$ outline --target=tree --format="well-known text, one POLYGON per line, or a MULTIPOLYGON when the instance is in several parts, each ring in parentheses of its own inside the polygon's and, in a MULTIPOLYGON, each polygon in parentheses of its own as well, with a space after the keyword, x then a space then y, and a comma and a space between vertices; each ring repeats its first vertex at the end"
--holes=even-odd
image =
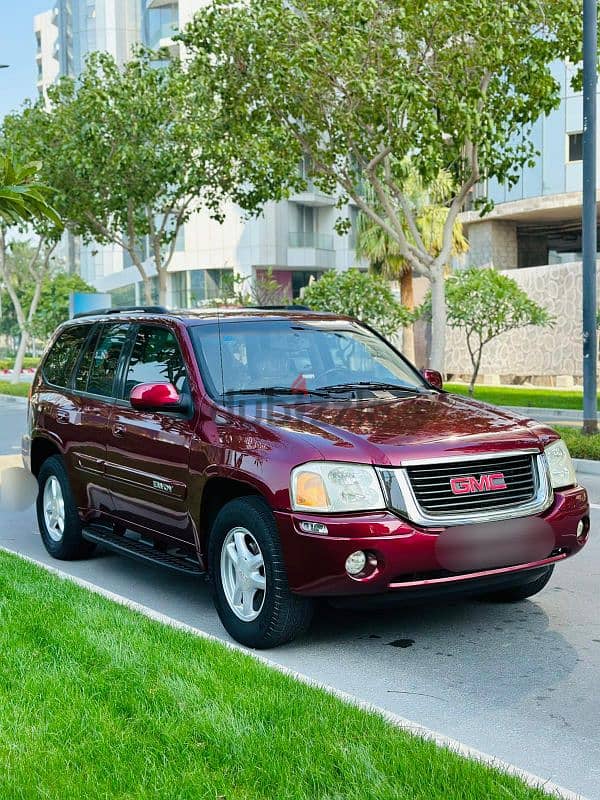
POLYGON ((159 54, 141 49, 122 67, 108 53, 91 53, 78 80, 66 77, 48 90, 48 102, 25 107, 21 113, 5 118, 4 128, 8 137, 28 138, 35 153, 52 152, 52 158, 44 161, 44 176, 57 189, 64 207, 69 230, 88 241, 121 246, 137 269, 143 282, 146 303, 152 303, 152 272, 157 276, 159 303, 166 302, 167 274, 182 226, 199 208, 206 208, 216 219, 221 219, 224 200, 240 201, 247 210, 278 192, 277 159, 269 163, 243 133, 231 138, 214 108, 214 100, 187 73, 184 65, 178 59, 159 60, 159 54))
POLYGON ((43 340, 48 340, 59 325, 69 318, 70 306, 70 296, 72 292, 82 292, 93 293, 97 291, 79 276, 67 273, 61 269, 48 275, 42 285, 38 307, 31 326, 32 334, 43 340))
POLYGON ((375 275, 361 272, 355 268, 343 272, 329 271, 305 288, 301 302, 314 310, 331 312, 355 317, 376 329, 384 336, 392 336, 401 327, 409 324, 412 318, 410 314, 394 297, 387 283, 375 275))
POLYGON ((446 287, 449 327, 464 330, 467 346, 473 369, 469 387, 469 394, 473 395, 475 383, 480 367, 483 349, 492 340, 502 334, 518 328, 530 325, 549 326, 554 323, 548 311, 529 298, 513 279, 491 268, 482 268, 472 267, 465 270, 460 270, 447 280, 446 287))
POLYGON ((514 184, 522 165, 531 162, 535 150, 521 131, 560 103, 561 90, 549 67, 557 59, 581 60, 581 12, 579 0, 555 0, 551 4, 532 0, 482 0, 453 3, 448 0, 415 0, 410 6, 400 0, 216 0, 201 10, 181 36, 203 87, 220 99, 219 112, 227 117, 231 136, 251 130, 267 151, 287 154, 292 164, 308 156, 309 175, 322 190, 334 192, 339 186, 396 244, 415 274, 429 278, 432 294, 432 331, 431 366, 443 371, 446 312, 443 272, 451 251, 454 223, 476 184, 487 177, 514 184), (440 251, 431 254, 420 231, 407 194, 406 157, 427 186, 443 168, 452 174, 455 188, 447 199, 440 251), (369 203, 362 187, 370 184, 378 204, 369 203))
MULTIPOLYGON (((381 226, 363 212, 358 215, 356 253, 368 259, 372 269, 389 279, 400 280, 401 303, 410 311, 414 310, 413 275, 411 266, 402 255, 398 244, 381 226)), ((452 191, 452 176, 446 171, 442 170, 429 187, 425 187, 419 175, 409 167, 406 184, 406 192, 421 236, 431 254, 436 255, 441 249, 444 223, 446 210, 443 204, 452 191)), ((451 255, 457 255, 468 251, 468 243, 464 236, 461 223, 457 220, 454 225, 451 255)), ((414 362, 415 358, 413 325, 406 325, 403 337, 403 352, 410 361, 414 362)), ((365 195, 367 202, 376 208, 381 216, 385 218, 385 212, 378 203, 372 188, 367 184, 365 195)), ((409 241, 415 243, 408 229, 406 235, 409 241)))
POLYGON ((22 370, 23 362, 32 333, 33 324, 41 295, 43 283, 49 273, 52 256, 57 243, 40 236, 37 243, 33 248, 28 242, 7 242, 6 229, 0 225, 0 278, 13 306, 20 337, 12 373, 11 382, 18 383, 22 370), (19 288, 27 290, 20 292, 19 288))

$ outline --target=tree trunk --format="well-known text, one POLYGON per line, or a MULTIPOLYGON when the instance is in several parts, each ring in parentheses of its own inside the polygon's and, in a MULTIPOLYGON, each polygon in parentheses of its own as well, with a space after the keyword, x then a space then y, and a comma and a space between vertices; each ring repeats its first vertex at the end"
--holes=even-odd
MULTIPOLYGON (((414 308, 414 293, 412 269, 408 266, 401 275, 400 284, 401 302, 411 312, 414 308)), ((403 329, 402 344, 402 351, 405 356, 411 363, 415 363, 415 350, 414 325, 410 324, 403 329)))
POLYGON ((167 306, 167 269, 161 268, 158 272, 158 301, 159 305, 163 306, 167 306))
POLYGON ((433 263, 431 270, 431 346, 429 362, 429 367, 444 375, 445 355, 446 323, 447 312, 446 310, 444 268, 442 263, 433 263))
POLYGON ((10 382, 12 384, 17 384, 19 381, 23 366, 23 362, 25 356, 29 338, 29 334, 27 329, 22 329, 19 344, 14 362, 13 371, 10 382))
POLYGON ((145 275, 143 282, 144 292, 144 303, 149 306, 153 305, 151 278, 145 275))

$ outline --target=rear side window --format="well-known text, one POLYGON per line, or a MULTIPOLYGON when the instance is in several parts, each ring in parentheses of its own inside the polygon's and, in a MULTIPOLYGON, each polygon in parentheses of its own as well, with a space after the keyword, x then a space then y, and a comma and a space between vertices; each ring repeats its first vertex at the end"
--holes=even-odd
POLYGON ((99 335, 94 355, 91 361, 87 386, 87 392, 98 395, 109 397, 113 395, 113 389, 116 375, 122 351, 130 328, 129 324, 104 325, 99 335))
POLYGON ((174 334, 166 328, 157 326, 142 326, 138 331, 127 370, 124 389, 124 397, 129 398, 132 388, 141 383, 152 383, 171 382, 180 394, 186 387, 186 370, 177 340, 174 334))
POLYGON ((43 373, 45 380, 49 383, 61 388, 70 386, 72 373, 83 345, 88 335, 91 325, 78 325, 67 329, 61 334, 50 350, 44 362, 43 373))

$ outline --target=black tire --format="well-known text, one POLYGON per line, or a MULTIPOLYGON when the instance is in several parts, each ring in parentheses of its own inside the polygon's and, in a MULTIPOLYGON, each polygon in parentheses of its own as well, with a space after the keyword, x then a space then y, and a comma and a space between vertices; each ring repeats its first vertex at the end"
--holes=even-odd
POLYGON ((60 456, 52 456, 42 463, 38 476, 39 489, 36 505, 38 523, 43 543, 49 554, 56 559, 65 560, 75 560, 89 557, 96 545, 82 538, 82 528, 63 460, 60 456), (64 530, 60 539, 53 538, 47 526, 44 511, 44 492, 46 484, 53 478, 59 482, 64 504, 64 530))
POLYGON ((540 592, 548 583, 554 571, 554 565, 550 565, 545 570, 538 578, 528 582, 523 582, 516 585, 484 596, 483 599, 490 602, 508 603, 509 602, 518 602, 526 599, 540 592))
POLYGON ((221 509, 211 529, 208 550, 208 562, 215 605, 222 623, 230 635, 239 642, 249 647, 260 649, 274 647, 290 641, 308 629, 313 615, 314 604, 312 600, 292 593, 289 588, 280 542, 274 518, 266 502, 255 495, 232 500, 221 509), (243 527, 254 537, 263 557, 266 586, 259 615, 252 621, 244 621, 233 612, 225 593, 221 572, 221 556, 225 540, 230 532, 237 527, 243 527))

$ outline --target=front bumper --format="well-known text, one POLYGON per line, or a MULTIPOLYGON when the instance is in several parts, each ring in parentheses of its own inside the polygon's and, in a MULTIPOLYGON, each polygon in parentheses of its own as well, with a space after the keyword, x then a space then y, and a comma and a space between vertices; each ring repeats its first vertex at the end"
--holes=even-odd
POLYGON ((299 594, 317 596, 339 596, 426 591, 438 588, 471 590, 477 585, 516 579, 520 573, 538 570, 577 554, 586 543, 577 538, 577 525, 582 520, 589 524, 589 505, 586 490, 579 486, 555 492, 552 506, 539 516, 517 518, 497 523, 493 529, 483 524, 469 526, 471 539, 462 545, 468 567, 460 570, 444 552, 445 544, 458 528, 420 528, 387 511, 345 516, 302 514, 294 512, 275 512, 291 590, 299 594), (345 572, 346 557, 356 550, 363 550, 373 555, 377 565, 366 577, 352 578, 345 572), (306 534, 298 527, 302 520, 326 524, 328 535, 306 534), (482 563, 473 563, 473 541, 478 543, 474 558, 482 563), (504 549, 496 547, 504 539, 508 543, 504 549))

